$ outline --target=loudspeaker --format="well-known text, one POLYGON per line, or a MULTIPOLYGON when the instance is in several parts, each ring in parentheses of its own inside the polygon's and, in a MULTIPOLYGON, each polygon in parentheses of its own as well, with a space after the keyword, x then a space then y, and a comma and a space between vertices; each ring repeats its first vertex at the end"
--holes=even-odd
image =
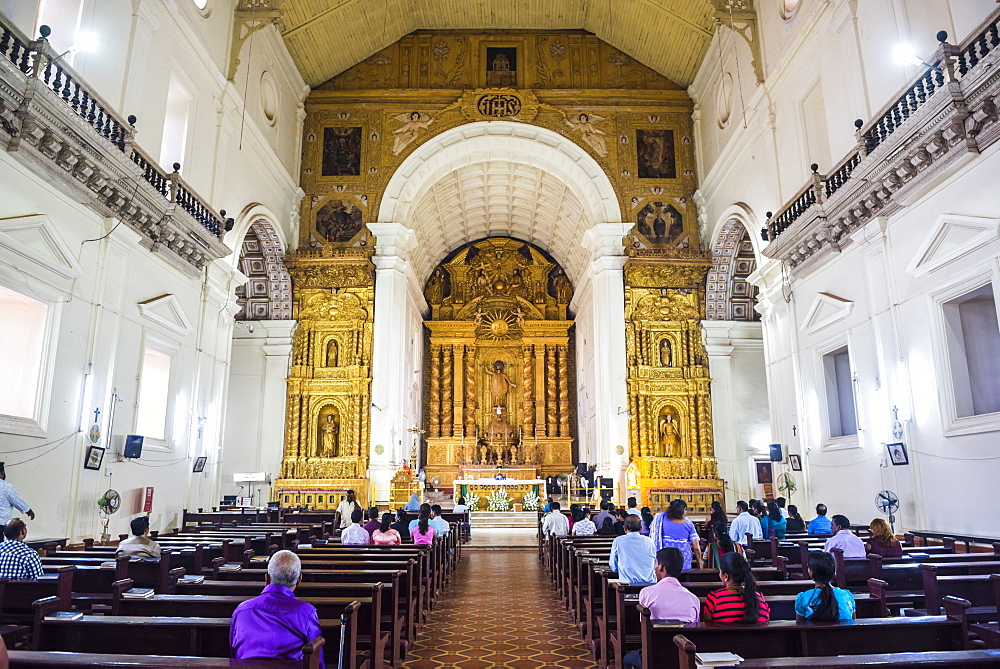
POLYGON ((781 462, 783 459, 782 448, 782 444, 770 444, 769 447, 770 457, 770 461, 775 462, 781 462))
POLYGON ((123 457, 127 459, 137 459, 141 457, 143 441, 143 436, 139 435, 127 435, 125 439, 125 444, 123 453, 123 457))

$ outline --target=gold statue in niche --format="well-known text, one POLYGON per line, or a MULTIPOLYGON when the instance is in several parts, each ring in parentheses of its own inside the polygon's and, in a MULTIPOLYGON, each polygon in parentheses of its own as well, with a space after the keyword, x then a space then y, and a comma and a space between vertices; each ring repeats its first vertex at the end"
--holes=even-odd
POLYGON ((339 420, 339 416, 335 408, 330 408, 330 410, 321 413, 319 429, 319 442, 316 455, 319 457, 337 457, 339 454, 339 436, 340 431, 339 420))
POLYGON ((331 339, 327 344, 326 355, 326 367, 336 367, 338 358, 338 344, 335 339, 331 339))
POLYGON ((659 439, 658 445, 660 449, 653 455, 656 457, 676 457, 682 455, 682 441, 679 426, 679 421, 676 412, 672 410, 668 407, 664 407, 661 411, 658 425, 659 439))
POLYGON ((492 366, 486 366, 491 376, 490 385, 490 390, 492 401, 492 406, 496 408, 501 408, 506 406, 506 399, 510 388, 517 386, 508 377, 505 372, 505 366, 502 360, 496 360, 492 366))
POLYGON ((669 367, 673 366, 672 349, 671 344, 668 338, 662 338, 660 345, 660 365, 664 367, 669 367))

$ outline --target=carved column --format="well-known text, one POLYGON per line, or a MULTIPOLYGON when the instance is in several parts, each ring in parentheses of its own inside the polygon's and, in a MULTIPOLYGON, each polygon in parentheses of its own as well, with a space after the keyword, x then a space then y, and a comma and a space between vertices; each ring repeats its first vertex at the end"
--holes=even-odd
POLYGON ((475 415, 476 411, 475 356, 475 349, 471 348, 466 348, 465 371, 465 413, 466 437, 475 442, 476 436, 476 430, 475 415))
POLYGON ((535 363, 534 367, 535 377, 534 389, 535 429, 533 436, 537 435, 539 430, 543 433, 539 436, 548 436, 545 430, 546 420, 545 414, 546 410, 545 393, 546 384, 545 373, 546 369, 545 364, 545 347, 541 345, 535 345, 535 363))
POLYGON ((430 378, 431 397, 430 416, 430 437, 441 437, 441 380, 440 345, 430 345, 430 352, 431 365, 430 378))
POLYGON ((533 351, 531 345, 524 345, 523 350, 522 361, 523 365, 522 374, 522 410, 523 424, 522 441, 534 437, 534 390, 532 362, 533 351))
POLYGON ((546 345, 546 418, 547 428, 546 433, 548 437, 553 437, 557 436, 558 407, 557 398, 557 374, 555 350, 554 346, 546 345))
POLYGON ((441 411, 440 422, 441 436, 446 437, 452 436, 452 426, 453 394, 452 389, 453 385, 452 348, 451 344, 441 347, 441 411))
POLYGON ((452 368, 451 376, 453 380, 453 404, 450 417, 452 425, 452 436, 461 438, 463 427, 464 387, 463 380, 463 352, 465 348, 462 344, 457 344, 453 346, 452 368))
POLYGON ((570 437, 570 397, 568 362, 568 346, 557 346, 558 359, 559 401, 559 421, 558 436, 563 437, 570 437))
POLYGON ((638 435, 639 453, 640 457, 647 457, 649 454, 649 420, 646 397, 642 395, 637 396, 638 408, 638 435))

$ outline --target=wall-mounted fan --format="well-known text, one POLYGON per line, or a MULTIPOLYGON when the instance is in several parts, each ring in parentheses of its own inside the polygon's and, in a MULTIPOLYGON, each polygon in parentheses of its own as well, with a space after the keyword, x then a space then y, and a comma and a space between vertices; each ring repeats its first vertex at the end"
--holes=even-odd
POLYGON ((112 489, 108 489, 97 502, 102 520, 103 527, 101 539, 103 543, 107 543, 110 539, 110 535, 108 532, 108 528, 110 520, 110 516, 118 511, 120 507, 121 501, 119 493, 112 489))
POLYGON ((784 472, 778 476, 778 490, 790 499, 797 489, 797 484, 793 476, 789 472, 784 472))
POLYGON ((898 497, 893 491, 887 490, 882 490, 876 494, 875 502, 879 512, 885 514, 892 529, 894 532, 895 513, 899 507, 899 501, 898 497))

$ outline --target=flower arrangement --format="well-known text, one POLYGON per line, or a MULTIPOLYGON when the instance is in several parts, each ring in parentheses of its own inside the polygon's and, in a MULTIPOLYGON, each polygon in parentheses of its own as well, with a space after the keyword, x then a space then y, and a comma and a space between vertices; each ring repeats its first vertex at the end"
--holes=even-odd
POLYGON ((539 507, 540 497, 535 492, 529 492, 523 496, 523 508, 527 511, 537 511, 539 507))
POLYGON ((508 511, 510 508, 511 498, 508 498, 505 489, 500 487, 487 497, 489 510, 496 512, 508 511))
POLYGON ((479 504, 481 497, 477 494, 472 494, 467 497, 467 505, 470 512, 474 512, 479 510, 479 504))

